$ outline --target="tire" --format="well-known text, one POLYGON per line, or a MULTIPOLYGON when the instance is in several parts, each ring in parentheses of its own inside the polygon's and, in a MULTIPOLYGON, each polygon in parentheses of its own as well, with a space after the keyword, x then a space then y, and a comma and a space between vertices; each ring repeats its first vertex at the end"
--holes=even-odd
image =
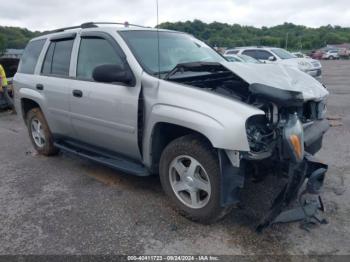
POLYGON ((163 189, 175 206, 175 209, 182 215, 194 221, 206 224, 215 222, 224 217, 231 209, 231 207, 221 207, 220 200, 220 171, 218 157, 215 151, 208 142, 195 135, 188 135, 174 140, 165 148, 161 156, 160 163, 160 178, 163 189), (192 165, 197 167, 192 180, 187 180, 191 170, 192 165), (187 187, 191 190, 186 189, 177 193, 175 192, 175 188, 187 187), (199 185, 206 190, 195 189, 194 184, 199 185), (177 169, 174 168, 179 163, 183 164, 177 169), (192 193, 197 196, 192 198, 192 193), (176 170, 181 169, 181 173, 176 170), (192 199, 196 199, 193 203, 192 199))
POLYGON ((329 60, 334 60, 334 58, 335 57, 331 56, 330 55, 329 60))
POLYGON ((32 143, 35 149, 38 153, 42 155, 49 156, 56 155, 59 151, 54 145, 53 141, 53 137, 50 130, 46 120, 42 112, 39 108, 34 108, 29 111, 26 116, 28 132, 32 143), (34 132, 35 126, 37 130, 40 130, 40 132, 34 132))

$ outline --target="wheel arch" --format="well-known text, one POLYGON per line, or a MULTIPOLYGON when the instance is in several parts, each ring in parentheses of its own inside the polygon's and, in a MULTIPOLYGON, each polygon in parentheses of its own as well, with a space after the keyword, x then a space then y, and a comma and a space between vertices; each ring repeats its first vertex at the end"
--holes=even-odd
POLYGON ((186 135, 190 135, 191 134, 196 136, 208 143, 213 147, 213 145, 209 138, 204 134, 196 130, 186 127, 185 126, 167 122, 159 122, 154 125, 150 141, 150 153, 151 157, 150 162, 151 169, 153 173, 157 173, 158 169, 159 161, 162 153, 166 147, 170 143, 176 139, 186 135))
POLYGON ((26 116, 28 112, 32 109, 36 107, 40 109, 43 113, 45 116, 45 100, 44 96, 40 93, 36 91, 29 88, 20 88, 16 94, 15 99, 19 102, 15 103, 17 107, 20 107, 20 110, 17 108, 17 112, 19 112, 22 114, 22 118, 26 121, 26 116))
POLYGON ((21 98, 21 109, 23 120, 26 121, 26 118, 29 111, 34 108, 38 108, 41 109, 41 105, 34 100, 29 98, 21 98))

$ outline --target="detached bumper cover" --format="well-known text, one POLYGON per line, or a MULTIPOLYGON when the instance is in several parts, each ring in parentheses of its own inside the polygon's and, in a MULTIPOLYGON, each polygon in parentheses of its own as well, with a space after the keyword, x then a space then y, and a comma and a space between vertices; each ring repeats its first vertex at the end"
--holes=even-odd
MULTIPOLYGON (((315 194, 319 194, 323 185, 326 173, 328 169, 327 165, 317 161, 312 155, 306 154, 302 162, 297 164, 291 164, 289 168, 288 177, 288 181, 282 190, 275 199, 272 206, 270 210, 258 227, 256 231, 261 232, 265 228, 274 223, 276 218, 280 215, 285 208, 296 198, 301 187, 306 179, 308 180, 306 188, 304 193, 315 194)), ((311 216, 314 214, 308 214, 311 216)))
POLYGON ((313 154, 317 152, 321 148, 323 135, 326 133, 330 126, 329 127, 329 123, 325 118, 324 120, 320 120, 316 121, 311 125, 304 128, 304 138, 305 150, 310 153, 313 154))

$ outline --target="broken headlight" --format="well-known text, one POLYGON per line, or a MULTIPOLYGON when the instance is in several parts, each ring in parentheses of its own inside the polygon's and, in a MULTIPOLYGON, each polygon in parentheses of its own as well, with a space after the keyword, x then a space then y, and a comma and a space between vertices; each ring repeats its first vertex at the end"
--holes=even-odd
POLYGON ((299 119, 297 114, 293 114, 289 115, 288 120, 284 128, 283 136, 284 140, 285 149, 288 154, 289 157, 295 162, 299 162, 303 160, 304 156, 304 140, 303 127, 300 120, 299 119))
POLYGON ((326 117, 327 109, 326 101, 325 100, 320 102, 319 102, 317 106, 317 119, 324 119, 326 117))
POLYGON ((246 124, 247 136, 250 148, 249 155, 251 159, 261 159, 266 158, 272 155, 273 148, 275 144, 273 141, 274 139, 275 133, 270 124, 266 116, 261 115, 257 115, 249 118, 246 124))
POLYGON ((269 125, 272 124, 277 124, 279 119, 278 112, 278 108, 275 104, 271 103, 255 103, 254 106, 264 111, 265 112, 265 116, 269 125))

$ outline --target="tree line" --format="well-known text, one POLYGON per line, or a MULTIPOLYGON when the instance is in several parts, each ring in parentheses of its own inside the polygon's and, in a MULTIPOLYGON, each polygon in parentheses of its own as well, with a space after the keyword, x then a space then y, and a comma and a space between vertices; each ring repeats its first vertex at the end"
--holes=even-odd
POLYGON ((189 33, 202 40, 212 46, 223 47, 232 47, 256 45, 283 47, 292 50, 309 50, 321 48, 329 44, 340 44, 350 42, 350 28, 329 25, 316 28, 310 28, 305 26, 288 23, 271 27, 266 27, 258 28, 250 26, 244 26, 237 24, 232 25, 225 23, 215 22, 207 24, 199 20, 193 20, 195 21, 177 22, 173 23, 167 22, 159 25, 160 28, 181 31, 189 33))
MULTIPOLYGON (((244 26, 237 24, 230 24, 217 22, 205 23, 199 20, 193 20, 195 21, 177 22, 173 23, 167 22, 160 24, 159 28, 181 31, 189 33, 202 40, 212 46, 223 47, 231 47, 255 45, 261 45, 282 47, 286 47, 291 50, 306 50, 317 49, 329 44, 338 44, 350 42, 350 28, 329 25, 316 28, 310 28, 305 26, 288 23, 271 27, 266 27, 258 28, 251 26, 244 26)), ((28 41, 32 38, 44 33, 45 32, 31 31, 27 29, 15 27, 8 27, 0 26, 0 53, 9 48, 21 49, 25 47, 28 41)))
POLYGON ((40 32, 36 31, 34 32, 27 29, 16 27, 8 27, 0 26, 0 55, 5 50, 9 48, 20 49, 24 48, 30 39, 35 37, 41 34, 40 32))

